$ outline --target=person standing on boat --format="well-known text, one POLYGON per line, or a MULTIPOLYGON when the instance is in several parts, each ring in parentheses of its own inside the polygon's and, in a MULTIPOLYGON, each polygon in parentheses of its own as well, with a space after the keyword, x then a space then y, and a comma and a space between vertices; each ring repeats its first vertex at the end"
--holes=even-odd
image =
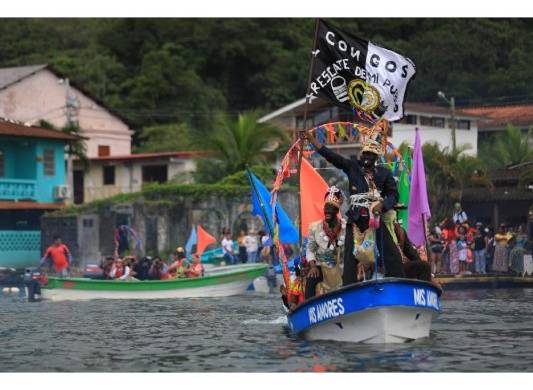
POLYGON ((307 281, 305 291, 305 298, 308 299, 315 296, 318 284, 321 283, 321 289, 327 291, 336 289, 341 287, 342 283, 341 272, 344 253, 344 241, 346 234, 346 221, 338 216, 339 212, 344 196, 341 190, 334 186, 327 189, 325 196, 324 215, 324 219, 314 222, 309 225, 309 231, 308 242, 306 252, 306 258, 310 268, 307 275, 307 281))
POLYGON ((54 241, 52 245, 48 247, 43 257, 41 258, 39 266, 40 268, 46 261, 51 261, 53 267, 56 273, 63 277, 68 277, 68 267, 72 261, 72 257, 71 253, 69 249, 62 241, 61 236, 54 236, 54 241))
MULTIPOLYGON (((368 139, 364 141, 361 157, 356 161, 344 157, 332 151, 317 140, 311 132, 304 132, 305 136, 314 146, 318 153, 337 168, 342 170, 348 177, 350 191, 350 195, 365 194, 378 191, 381 199, 372 205, 371 209, 363 207, 355 207, 348 212, 348 227, 346 231, 344 258, 343 285, 347 285, 357 282, 358 261, 353 253, 354 245, 354 226, 364 235, 369 226, 370 213, 378 216, 392 209, 398 203, 399 195, 396 183, 390 170, 382 166, 376 166, 377 158, 384 153, 381 144, 374 140, 368 139)), ((376 231, 376 245, 384 259, 384 276, 389 277, 405 277, 401 256, 390 233, 380 225, 376 231)))

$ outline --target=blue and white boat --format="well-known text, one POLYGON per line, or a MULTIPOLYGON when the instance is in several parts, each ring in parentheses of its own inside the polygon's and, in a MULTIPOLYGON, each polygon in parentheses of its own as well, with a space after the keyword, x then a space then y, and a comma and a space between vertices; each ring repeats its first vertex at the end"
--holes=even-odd
POLYGON ((292 331, 308 340, 329 340, 347 342, 380 343, 402 343, 429 336, 432 320, 437 317, 441 309, 440 302, 441 288, 431 283, 414 279, 382 278, 353 284, 317 297, 307 300, 287 314, 288 323, 292 331))

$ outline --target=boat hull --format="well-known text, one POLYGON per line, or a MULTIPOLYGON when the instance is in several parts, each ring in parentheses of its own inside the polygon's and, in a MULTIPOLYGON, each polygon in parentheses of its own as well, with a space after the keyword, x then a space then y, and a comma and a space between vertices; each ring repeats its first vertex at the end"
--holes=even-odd
POLYGON ((358 283, 307 301, 288 314, 288 323, 292 330, 303 338, 310 340, 325 340, 361 343, 403 343, 429 336, 432 321, 440 312, 440 298, 441 290, 436 286, 426 282, 403 279, 380 279, 382 280, 358 283))
POLYGON ((155 299, 178 298, 219 297, 244 294, 251 281, 265 272, 267 267, 260 265, 244 265, 229 267, 212 268, 207 276, 195 279, 183 279, 159 281, 120 281, 96 280, 77 278, 56 278, 50 277, 47 285, 42 287, 42 298, 54 301, 74 300, 109 299, 155 299))

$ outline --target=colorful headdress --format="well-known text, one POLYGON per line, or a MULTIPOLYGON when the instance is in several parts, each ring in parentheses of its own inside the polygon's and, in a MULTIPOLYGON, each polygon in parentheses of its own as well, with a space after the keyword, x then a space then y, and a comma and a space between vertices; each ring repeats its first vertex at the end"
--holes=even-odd
POLYGON ((376 123, 370 128, 368 128, 362 136, 362 152, 370 152, 380 156, 384 155, 386 149, 389 124, 386 120, 381 120, 376 123))
POLYGON ((335 207, 340 208, 344 200, 344 195, 342 191, 342 190, 335 186, 330 186, 326 192, 325 197, 325 203, 328 204, 334 205, 335 207))
POLYGON ((373 153, 379 156, 383 155, 383 149, 382 144, 372 139, 366 139, 363 143, 362 153, 363 152, 368 152, 373 153))

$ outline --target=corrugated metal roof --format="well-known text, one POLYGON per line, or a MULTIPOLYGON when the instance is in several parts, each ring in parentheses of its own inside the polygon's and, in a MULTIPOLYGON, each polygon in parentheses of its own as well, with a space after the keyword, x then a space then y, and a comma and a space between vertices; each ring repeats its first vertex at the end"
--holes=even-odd
POLYGON ((34 126, 27 126, 23 124, 6 120, 0 118, 0 136, 12 136, 19 137, 40 138, 64 140, 65 141, 83 139, 80 137, 66 133, 61 131, 42 128, 34 126))
POLYGON ((149 159, 153 159, 169 157, 186 158, 196 157, 206 155, 208 154, 206 152, 194 151, 180 151, 176 152, 169 152, 147 153, 143 153, 126 155, 118 156, 103 156, 90 158, 91 161, 121 161, 126 160, 149 159))
POLYGON ((26 210, 30 209, 39 210, 52 210, 59 209, 65 207, 65 204, 61 203, 43 203, 28 201, 0 201, 0 210, 26 210))
POLYGON ((462 110, 474 115, 479 115, 488 118, 488 120, 480 121, 478 125, 479 129, 488 129, 495 128, 493 129, 505 128, 510 123, 516 126, 528 126, 533 125, 533 104, 520 104, 516 105, 508 105, 484 107, 479 107, 465 108, 462 110))

